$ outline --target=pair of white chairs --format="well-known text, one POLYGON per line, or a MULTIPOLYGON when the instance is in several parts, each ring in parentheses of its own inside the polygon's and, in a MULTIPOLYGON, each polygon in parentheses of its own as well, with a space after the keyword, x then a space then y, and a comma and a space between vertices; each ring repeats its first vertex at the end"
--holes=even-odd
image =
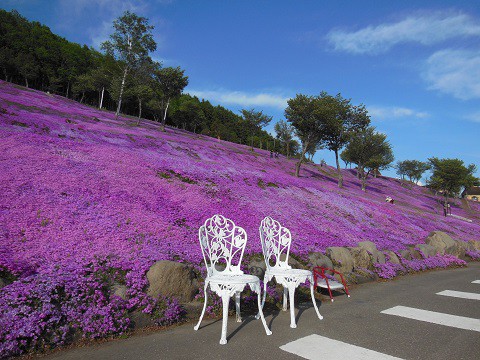
POLYGON ((220 344, 227 344, 226 340, 229 300, 235 295, 236 315, 237 322, 241 322, 240 309, 240 295, 247 284, 257 297, 259 311, 256 317, 261 319, 267 335, 272 335, 268 328, 262 311, 266 297, 267 282, 274 279, 284 287, 283 310, 287 310, 288 305, 287 292, 290 303, 290 327, 296 328, 294 308, 294 299, 295 289, 302 283, 309 281, 313 305, 319 319, 323 319, 319 312, 314 295, 314 279, 311 271, 300 269, 292 269, 288 262, 291 240, 291 232, 269 216, 262 220, 260 227, 260 235, 263 253, 266 265, 264 280, 263 298, 260 302, 261 292, 260 280, 257 276, 244 274, 240 267, 247 240, 247 235, 244 229, 235 225, 233 221, 226 218, 221 215, 215 215, 211 218, 207 219, 205 223, 199 230, 199 239, 207 271, 204 288, 205 301, 200 318, 194 329, 198 330, 204 315, 207 303, 207 290, 209 286, 212 291, 222 298, 223 314, 220 344))

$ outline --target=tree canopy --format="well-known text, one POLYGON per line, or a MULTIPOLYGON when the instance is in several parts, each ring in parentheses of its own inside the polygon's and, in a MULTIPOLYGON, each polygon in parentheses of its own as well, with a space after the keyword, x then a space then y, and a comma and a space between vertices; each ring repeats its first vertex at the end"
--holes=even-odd
POLYGON ((288 105, 285 111, 286 120, 294 127, 296 136, 300 139, 302 148, 301 150, 300 157, 296 165, 295 175, 299 177, 300 168, 305 159, 305 155, 312 147, 316 147, 321 140, 320 115, 318 97, 309 96, 301 94, 297 94, 295 98, 288 100, 288 105))
POLYGON ((441 159, 434 157, 428 159, 429 163, 431 166, 432 174, 430 178, 427 182, 427 186, 432 189, 442 192, 445 197, 445 202, 447 202, 449 197, 458 196, 463 189, 479 184, 479 179, 474 176, 477 167, 473 164, 465 166, 463 161, 458 159, 441 159))
POLYGON ((413 182, 417 183, 428 169, 430 169, 430 165, 429 163, 416 160, 406 160, 397 162, 396 167, 395 165, 396 173, 403 178, 408 177, 410 182, 413 182))
POLYGON ((354 133, 351 137, 342 157, 357 165, 357 170, 362 182, 362 190, 365 191, 367 179, 370 173, 375 173, 380 170, 388 168, 394 159, 393 152, 390 144, 386 139, 386 135, 376 131, 374 127, 370 126, 354 133))
POLYGON ((110 56, 117 60, 121 70, 122 76, 117 104, 116 117, 120 112, 125 83, 129 72, 135 70, 144 65, 149 56, 149 52, 155 51, 157 45, 153 38, 152 31, 154 27, 148 24, 148 19, 137 15, 126 10, 125 13, 113 22, 114 33, 110 35, 110 40, 106 41, 102 44, 102 49, 110 56))

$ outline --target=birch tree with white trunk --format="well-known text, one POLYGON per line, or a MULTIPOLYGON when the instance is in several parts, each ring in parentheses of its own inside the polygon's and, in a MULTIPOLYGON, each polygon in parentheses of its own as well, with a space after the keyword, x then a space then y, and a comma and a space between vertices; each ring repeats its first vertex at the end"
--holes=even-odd
POLYGON ((147 59, 150 52, 156 51, 156 43, 153 38, 152 31, 154 27, 148 24, 148 19, 137 15, 126 10, 125 13, 113 22, 114 33, 110 35, 110 40, 106 41, 102 44, 102 49, 109 55, 116 59, 120 67, 121 75, 120 89, 117 103, 116 118, 119 115, 127 77, 131 71, 135 69, 147 59))
POLYGON ((188 77, 184 75, 184 71, 179 67, 175 68, 171 67, 165 68, 157 68, 154 73, 155 86, 154 84, 155 91, 158 97, 157 103, 162 110, 162 114, 161 127, 162 131, 165 131, 165 125, 169 106, 172 99, 181 95, 182 91, 188 84, 188 77))

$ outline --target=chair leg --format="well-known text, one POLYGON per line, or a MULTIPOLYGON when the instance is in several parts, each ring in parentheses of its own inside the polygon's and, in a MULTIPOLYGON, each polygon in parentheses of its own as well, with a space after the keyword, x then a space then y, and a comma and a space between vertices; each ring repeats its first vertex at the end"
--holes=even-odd
POLYGON ((261 319, 267 335, 271 335, 272 333, 268 328, 268 327, 265 320, 262 308, 262 306, 260 301, 261 293, 257 294, 257 299, 259 311, 257 317, 258 315, 261 319))
POLYGON ((294 299, 295 291, 296 289, 292 287, 288 289, 289 294, 290 308, 290 314, 291 320, 290 327, 292 328, 296 328, 297 326, 295 322, 295 312, 294 299))
MULTIPOLYGON (((261 309, 263 309, 265 303, 267 290, 267 283, 269 282, 264 279, 264 287, 261 305, 261 309)), ((258 312, 255 318, 258 320, 260 317, 260 312, 258 312)), ((258 294, 258 298, 260 298, 260 294, 258 294)))
POLYGON ((194 328, 195 332, 196 331, 198 330, 204 315, 206 308, 208 300, 207 296, 207 291, 208 283, 206 283, 204 287, 204 299, 205 297, 203 309, 199 320, 197 324, 194 328))
POLYGON ((222 297, 223 316, 222 323, 222 330, 220 342, 221 345, 227 344, 226 334, 227 332, 228 312, 229 303, 230 297, 228 294, 223 294, 222 297))
POLYGON ((235 297, 236 315, 236 321, 238 322, 242 322, 241 316, 240 313, 240 292, 236 292, 235 297))
POLYGON ((322 320, 323 318, 323 317, 319 312, 316 302, 316 300, 314 296, 314 288, 312 282, 310 282, 310 286, 312 301, 316 312, 319 319, 322 320))
POLYGON ((288 306, 287 293, 287 289, 288 288, 284 287, 283 302, 283 309, 281 310, 286 311, 287 311, 288 306))

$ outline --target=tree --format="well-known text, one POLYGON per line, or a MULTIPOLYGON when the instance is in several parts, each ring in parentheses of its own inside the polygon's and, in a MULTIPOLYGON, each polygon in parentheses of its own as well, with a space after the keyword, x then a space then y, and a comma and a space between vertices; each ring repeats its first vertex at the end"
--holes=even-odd
POLYGON ((169 117, 171 123, 176 126, 195 133, 199 130, 201 132, 203 127, 206 127, 207 119, 202 108, 200 101, 196 97, 192 97, 185 94, 171 101, 169 117))
POLYGON ((339 158, 339 152, 348 142, 353 133, 365 128, 370 124, 370 119, 367 111, 364 105, 353 106, 350 100, 343 98, 340 93, 334 97, 325 92, 321 92, 318 98, 320 109, 320 126, 322 141, 329 150, 334 151, 335 155, 338 178, 338 185, 341 189, 343 185, 343 178, 340 167, 339 158))
POLYGON ((25 85, 28 89, 29 85, 29 80, 33 80, 38 76, 39 72, 39 66, 36 60, 32 54, 28 53, 19 53, 15 59, 15 63, 16 63, 18 68, 18 72, 24 77, 25 85))
POLYGON ((432 175, 427 182, 428 187, 434 190, 442 192, 445 198, 445 206, 447 205, 449 197, 457 196, 461 192, 462 188, 467 188, 479 184, 480 179, 476 178, 474 174, 477 168, 474 164, 472 164, 465 166, 462 160, 456 159, 439 159, 434 157, 428 159, 430 165, 432 170, 432 175))
POLYGON ((295 175, 299 177, 300 168, 305 159, 305 155, 310 148, 317 145, 321 139, 320 121, 319 116, 318 98, 301 94, 297 94, 295 98, 288 100, 288 105, 285 111, 285 116, 287 120, 295 129, 295 133, 302 143, 300 157, 296 165, 295 175))
POLYGON ((396 173, 404 178, 406 176, 408 177, 410 182, 414 182, 417 183, 421 178, 425 171, 427 171, 430 167, 429 163, 423 162, 416 160, 405 160, 403 161, 399 161, 395 167, 397 169, 396 173))
POLYGON ((148 101, 148 99, 152 97, 154 93, 153 86, 153 73, 155 69, 160 67, 160 63, 154 62, 149 58, 145 58, 143 62, 138 65, 137 68, 132 71, 132 85, 128 91, 128 96, 135 98, 138 104, 138 117, 137 125, 139 125, 142 114, 142 105, 144 101, 148 101))
POLYGON ((341 160, 345 163, 345 167, 347 168, 352 163, 350 154, 348 150, 348 148, 345 148, 340 155, 341 160))
POLYGON ((87 92, 96 90, 93 84, 93 80, 90 74, 82 74, 77 77, 76 81, 73 85, 72 87, 72 91, 77 97, 80 93, 81 94, 80 103, 82 103, 84 99, 86 91, 87 92))
POLYGON ((102 48, 108 55, 113 57, 118 60, 122 75, 118 97, 116 115, 117 118, 120 112, 123 94, 127 77, 130 71, 137 68, 147 58, 149 53, 156 50, 156 45, 151 32, 154 27, 148 24, 148 20, 144 17, 140 17, 126 10, 123 15, 114 21, 113 26, 115 30, 110 37, 110 41, 103 42, 102 48))
POLYGON ((274 129, 276 133, 276 135, 279 140, 284 148, 285 155, 286 155, 288 159, 290 156, 290 146, 293 139, 294 132, 294 128, 285 121, 284 120, 280 120, 274 125, 274 129))
POLYGON ((357 165, 358 174, 362 181, 362 190, 366 191, 366 182, 369 174, 373 171, 382 170, 380 169, 388 168, 390 164, 394 160, 391 146, 386 139, 386 135, 381 133, 376 132, 374 127, 370 126, 353 134, 345 150, 351 162, 357 165))
POLYGON ((154 103, 157 110, 161 109, 163 113, 161 125, 162 131, 165 131, 165 126, 167 113, 171 99, 180 96, 183 90, 188 84, 188 77, 184 75, 184 70, 180 69, 180 67, 172 68, 174 67, 168 67, 166 68, 157 68, 153 73, 154 79, 155 81, 154 90, 159 99, 154 103))
POLYGON ((250 129, 251 149, 253 152, 253 144, 255 133, 257 132, 270 123, 273 117, 265 114, 261 111, 256 111, 253 109, 247 110, 242 108, 241 113, 243 118, 247 125, 250 129))

